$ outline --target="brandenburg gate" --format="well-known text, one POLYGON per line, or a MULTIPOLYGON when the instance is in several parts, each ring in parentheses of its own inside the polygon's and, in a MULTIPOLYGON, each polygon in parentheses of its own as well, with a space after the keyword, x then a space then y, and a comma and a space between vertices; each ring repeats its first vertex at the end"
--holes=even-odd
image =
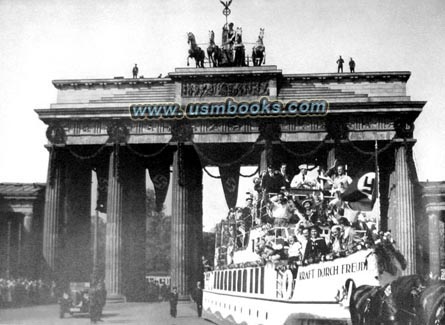
MULTIPOLYGON (((165 78, 130 78, 59 80, 52 81, 58 92, 57 101, 48 108, 35 110, 47 126, 48 149, 50 153, 44 215, 43 253, 48 272, 61 281, 88 281, 93 267, 91 212, 92 170, 97 177, 98 204, 96 208, 106 213, 105 280, 109 296, 116 299, 139 300, 144 276, 146 170, 154 184, 157 206, 162 208, 168 187, 172 186, 171 282, 184 297, 200 276, 201 260, 202 220, 203 169, 211 165, 219 168, 228 207, 235 207, 241 166, 259 166, 262 171, 267 163, 286 162, 291 169, 309 160, 328 167, 337 159, 347 162, 350 177, 365 169, 374 171, 377 159, 380 211, 380 228, 391 229, 398 246, 409 262, 407 273, 416 273, 416 231, 413 184, 417 181, 412 156, 414 122, 424 106, 425 101, 412 101, 405 91, 410 71, 304 74, 285 74, 275 66, 264 66, 209 68, 177 68, 165 78), (249 118, 135 119, 130 118, 130 107, 135 104, 176 103, 183 107, 190 103, 222 102, 229 97, 238 102, 258 101, 262 97, 283 102, 321 99, 329 102, 329 112, 323 116, 249 118)), ((221 211, 222 218, 227 211, 221 211)))

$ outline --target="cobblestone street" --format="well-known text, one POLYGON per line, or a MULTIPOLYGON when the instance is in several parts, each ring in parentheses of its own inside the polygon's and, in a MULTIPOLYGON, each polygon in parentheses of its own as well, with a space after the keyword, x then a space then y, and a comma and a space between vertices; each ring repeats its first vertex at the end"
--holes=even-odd
MULTIPOLYGON (((166 301, 162 303, 136 303, 114 304, 106 305, 104 310, 103 321, 97 324, 129 324, 160 325, 188 325, 213 324, 205 320, 198 318, 196 312, 196 305, 191 303, 182 303, 178 304, 178 317, 175 319, 170 317, 169 310, 169 305, 166 301)), ((13 309, 0 309, 0 324, 40 324, 51 325, 55 324, 72 325, 76 324, 83 325, 90 324, 89 315, 84 314, 80 314, 72 316, 66 315, 64 319, 58 319, 58 305, 47 305, 43 306, 38 306, 13 309)))

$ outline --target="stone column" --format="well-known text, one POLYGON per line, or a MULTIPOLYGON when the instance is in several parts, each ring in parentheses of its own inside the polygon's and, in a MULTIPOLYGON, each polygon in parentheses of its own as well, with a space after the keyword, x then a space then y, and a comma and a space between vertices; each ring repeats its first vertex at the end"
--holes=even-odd
POLYGON ((438 215, 434 213, 429 213, 427 217, 428 225, 429 243, 428 252, 428 258, 429 262, 428 269, 428 273, 432 272, 433 275, 441 276, 440 255, 440 241, 444 239, 440 237, 440 221, 438 215))
POLYGON ((91 170, 87 162, 72 158, 65 168, 64 205, 64 221, 62 227, 62 231, 61 244, 64 276, 67 282, 89 282, 92 271, 91 240, 91 232, 90 228, 91 218, 91 170))
POLYGON ((115 301, 124 301, 122 287, 122 209, 123 191, 122 180, 120 176, 119 157, 116 153, 116 148, 110 153, 109 164, 108 189, 107 202, 106 246, 105 249, 105 280, 107 292, 107 299, 115 301))
POLYGON ((398 208, 397 196, 396 191, 397 193, 397 180, 396 173, 397 172, 393 171, 389 173, 388 180, 389 178, 388 185, 388 201, 387 224, 387 229, 383 229, 385 230, 389 230, 397 228, 396 223, 396 212, 398 208))
POLYGON ((179 144, 173 160, 173 184, 171 238, 171 277, 172 287, 177 287, 181 299, 188 299, 188 295, 195 285, 195 282, 201 278, 201 274, 199 274, 202 242, 202 171, 200 162, 194 149, 183 145, 179 144))
POLYGON ((380 221, 378 230, 386 231, 389 227, 389 217, 391 216, 390 211, 391 208, 390 203, 393 196, 390 192, 392 185, 392 179, 391 174, 394 168, 392 163, 394 158, 392 149, 387 151, 379 154, 379 189, 380 217, 380 221))
POLYGON ((140 160, 130 153, 121 159, 122 164, 125 168, 121 172, 124 189, 123 204, 123 234, 122 239, 123 259, 122 257, 123 265, 122 269, 123 275, 123 293, 128 301, 143 301, 145 293, 145 262, 145 221, 146 215, 145 202, 146 194, 145 169, 140 160))
POLYGON ((37 259, 38 253, 35 249, 35 237, 33 233, 32 225, 33 221, 33 212, 26 212, 23 217, 22 246, 23 247, 22 252, 22 263, 23 273, 26 277, 33 278, 35 268, 37 264, 37 259))
POLYGON ((22 275, 24 270, 23 269, 23 264, 22 266, 23 258, 23 232, 23 226, 21 218, 19 218, 17 228, 17 261, 16 266, 17 264, 17 270, 20 275, 22 275))
POLYGON ((8 218, 7 223, 7 238, 6 257, 6 277, 8 280, 11 274, 11 242, 12 222, 12 218, 8 218))
POLYGON ((395 158, 395 172, 397 184, 396 187, 396 196, 397 208, 394 222, 395 226, 392 231, 398 247, 407 260, 408 264, 405 274, 414 274, 416 271, 416 254, 415 231, 416 227, 415 223, 414 204, 414 196, 413 183, 410 177, 408 161, 408 152, 405 145, 401 145, 396 149, 395 158))
POLYGON ((54 149, 50 154, 46 190, 44 211, 43 234, 43 254, 49 273, 44 272, 50 276, 54 276, 57 271, 60 264, 58 260, 59 256, 59 234, 62 211, 61 207, 63 164, 60 152, 54 149))

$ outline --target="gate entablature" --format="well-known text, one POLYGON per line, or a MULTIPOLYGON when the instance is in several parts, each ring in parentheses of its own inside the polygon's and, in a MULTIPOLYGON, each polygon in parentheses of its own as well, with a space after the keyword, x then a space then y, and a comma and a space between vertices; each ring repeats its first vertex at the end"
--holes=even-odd
MULTIPOLYGON (((130 106, 137 104, 154 104, 177 103, 183 108, 190 103, 221 102, 230 97, 237 101, 256 101, 263 97, 284 102, 317 99, 325 99, 329 104, 328 116, 279 118, 283 141, 297 142, 302 141, 322 141, 327 133, 326 122, 334 116, 337 124, 341 122, 348 131, 348 140, 355 141, 391 140, 395 134, 395 121, 401 118, 412 124, 426 103, 422 101, 411 101, 406 92, 406 83, 410 76, 410 72, 378 72, 346 74, 293 74, 285 75, 275 66, 262 66, 260 67, 234 67, 202 69, 178 68, 166 78, 57 80, 52 82, 58 90, 57 103, 51 105, 51 109, 37 110, 40 118, 48 125, 57 124, 63 128, 67 145, 103 145, 108 139, 107 129, 115 120, 119 120, 129 129, 128 143, 139 144, 167 143, 171 138, 171 128, 174 121, 166 119, 146 120, 131 120, 130 115, 130 106)), ((241 143, 252 143, 258 136, 258 118, 218 119, 203 116, 204 118, 188 121, 192 127, 194 136, 193 140, 198 143, 215 143, 223 141, 241 143)))

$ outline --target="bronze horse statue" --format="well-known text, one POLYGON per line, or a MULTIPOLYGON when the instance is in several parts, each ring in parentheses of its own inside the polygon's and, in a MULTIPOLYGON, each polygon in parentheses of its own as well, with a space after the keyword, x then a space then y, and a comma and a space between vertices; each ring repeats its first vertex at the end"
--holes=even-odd
POLYGON ((265 47, 263 43, 264 33, 264 28, 260 28, 260 32, 255 46, 253 47, 252 52, 252 61, 254 66, 260 66, 263 62, 265 65, 265 47))
POLYGON ((209 64, 214 67, 218 67, 221 66, 222 58, 222 50, 216 44, 214 39, 215 35, 213 31, 214 30, 210 31, 209 32, 209 46, 207 49, 207 53, 209 60, 209 64))
POLYGON ((188 38, 188 44, 190 44, 190 48, 188 52, 189 54, 187 58, 187 66, 189 66, 189 58, 193 58, 195 60, 197 69, 199 67, 204 68, 204 62, 205 54, 203 50, 197 45, 194 34, 190 32, 187 34, 188 38))
POLYGON ((377 325, 381 324, 414 325, 420 324, 431 325, 445 324, 445 282, 441 281, 431 282, 425 281, 417 275, 401 276, 399 271, 406 268, 406 261, 403 256, 392 246, 390 246, 386 243, 376 244, 375 252, 379 277, 387 275, 389 280, 394 275, 394 280, 381 286, 362 285, 357 288, 352 284, 352 292, 349 305, 351 320, 353 325, 377 325))

